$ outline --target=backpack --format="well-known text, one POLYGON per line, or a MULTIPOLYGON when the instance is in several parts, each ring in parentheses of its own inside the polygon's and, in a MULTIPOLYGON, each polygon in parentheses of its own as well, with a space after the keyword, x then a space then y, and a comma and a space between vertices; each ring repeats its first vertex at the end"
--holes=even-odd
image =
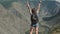
POLYGON ((33 15, 32 13, 31 18, 31 22, 34 23, 38 23, 39 19, 38 21, 38 16, 37 15, 33 15))

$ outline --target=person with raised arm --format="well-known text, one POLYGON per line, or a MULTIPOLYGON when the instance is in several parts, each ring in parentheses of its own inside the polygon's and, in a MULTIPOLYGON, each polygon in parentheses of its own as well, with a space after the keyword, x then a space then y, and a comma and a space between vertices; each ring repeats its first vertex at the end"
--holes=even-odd
POLYGON ((27 0, 27 6, 29 10, 31 18, 31 25, 30 30, 30 34, 32 34, 35 29, 35 33, 38 34, 39 24, 39 20, 38 15, 39 17, 38 13, 39 15, 40 7, 41 3, 39 1, 37 8, 32 8, 29 3, 27 0))

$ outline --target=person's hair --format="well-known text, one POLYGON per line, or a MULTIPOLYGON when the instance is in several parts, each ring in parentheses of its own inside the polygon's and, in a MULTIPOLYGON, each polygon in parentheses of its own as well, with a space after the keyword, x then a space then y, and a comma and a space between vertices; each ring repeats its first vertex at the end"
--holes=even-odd
POLYGON ((35 14, 36 14, 35 8, 32 8, 32 13, 35 14))

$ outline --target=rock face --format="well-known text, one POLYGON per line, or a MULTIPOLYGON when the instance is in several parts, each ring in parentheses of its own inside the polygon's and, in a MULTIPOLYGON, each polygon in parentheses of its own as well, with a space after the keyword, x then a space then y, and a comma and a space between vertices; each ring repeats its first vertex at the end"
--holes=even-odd
MULTIPOLYGON (((6 0, 4 1, 4 0, 0 0, 0 34, 29 34, 30 24, 32 23, 30 22, 30 15, 28 9, 26 8, 26 4, 25 3, 26 1, 25 0, 10 0, 8 1, 8 0, 6 0)), ((41 6, 40 14, 39 14, 40 16, 39 16, 39 24, 40 24, 40 27, 39 27, 39 34, 60 34, 60 3, 55 1, 43 1, 41 6)), ((38 1, 35 1, 31 3, 35 3, 34 6, 36 5, 37 3, 34 2, 38 2, 38 1)), ((30 1, 31 2, 31 1, 30 1)), ((33 6, 33 5, 32 6, 33 6)))

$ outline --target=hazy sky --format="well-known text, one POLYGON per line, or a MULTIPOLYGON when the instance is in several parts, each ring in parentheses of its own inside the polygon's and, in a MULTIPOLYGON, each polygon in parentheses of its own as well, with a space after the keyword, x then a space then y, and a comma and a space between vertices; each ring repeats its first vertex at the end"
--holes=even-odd
POLYGON ((60 0, 55 0, 59 2, 60 2, 60 0))

